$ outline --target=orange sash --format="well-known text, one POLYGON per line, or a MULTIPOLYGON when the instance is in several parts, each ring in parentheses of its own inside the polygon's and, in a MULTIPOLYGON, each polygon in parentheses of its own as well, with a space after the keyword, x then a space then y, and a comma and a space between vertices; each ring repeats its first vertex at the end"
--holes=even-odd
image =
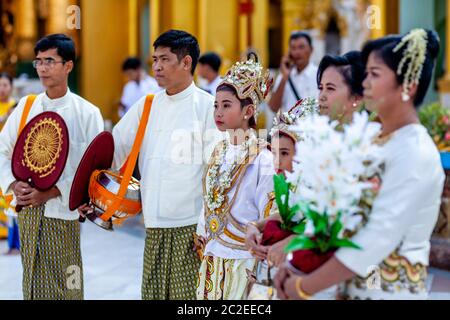
POLYGON ((29 95, 26 101, 26 102, 21 118, 19 126, 18 135, 18 137, 24 128, 25 128, 27 121, 28 116, 30 112, 32 106, 37 96, 35 95, 29 95))
POLYGON ((113 202, 108 208, 105 213, 101 216, 102 220, 109 221, 114 214, 120 206, 123 200, 128 188, 132 175, 140 150, 146 130, 154 97, 154 95, 148 95, 145 102, 144 108, 135 139, 134 143, 132 147, 131 152, 125 164, 125 168, 123 174, 122 179, 117 197, 117 201, 113 202))
MULTIPOLYGON (((35 95, 29 95, 27 98, 21 118, 19 125, 18 136, 19 136, 25 127, 26 125, 28 116, 30 112, 32 106, 37 96, 35 95)), ((7 205, 12 209, 15 209, 9 204, 11 203, 13 199, 13 195, 9 194, 3 195, 2 190, 0 190, 0 197, 3 197, 5 200, 7 205)))

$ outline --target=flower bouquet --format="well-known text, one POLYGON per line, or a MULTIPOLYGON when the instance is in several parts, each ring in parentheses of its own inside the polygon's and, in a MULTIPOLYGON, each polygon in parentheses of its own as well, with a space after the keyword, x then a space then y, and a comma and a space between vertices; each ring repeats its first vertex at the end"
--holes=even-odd
MULTIPOLYGON (((343 126, 341 130, 337 130, 338 123, 330 121, 328 117, 315 115, 303 121, 301 125, 301 131, 304 137, 296 146, 297 150, 293 173, 287 175, 287 182, 297 186, 289 192, 290 214, 296 216, 296 220, 303 219, 301 223, 291 230, 298 235, 288 245, 285 249, 287 253, 292 252, 290 263, 297 269, 305 273, 312 272, 328 260, 338 248, 345 247, 360 249, 359 245, 352 242, 350 238, 367 219, 368 213, 366 209, 376 195, 376 189, 372 180, 380 171, 382 161, 379 151, 379 146, 373 143, 379 133, 380 125, 369 121, 367 114, 356 113, 351 124, 343 126)), ((287 199, 286 189, 279 197, 287 199)))
POLYGON ((441 158, 444 169, 450 170, 450 110, 442 106, 438 103, 434 103, 422 108, 419 112, 419 117, 422 125, 426 127, 430 135, 436 144, 438 149, 441 153, 441 158))
POLYGON ((431 137, 432 137, 438 148, 442 152, 450 152, 450 110, 442 106, 438 103, 434 103, 422 108, 419 112, 419 117, 422 125, 426 127, 431 137))

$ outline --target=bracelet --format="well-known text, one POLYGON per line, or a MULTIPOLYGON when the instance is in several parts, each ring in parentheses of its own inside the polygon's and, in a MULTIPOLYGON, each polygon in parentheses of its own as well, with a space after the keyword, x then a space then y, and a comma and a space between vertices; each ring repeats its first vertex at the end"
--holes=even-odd
POLYGON ((301 286, 303 279, 302 277, 298 277, 296 281, 296 290, 299 297, 304 300, 309 300, 313 297, 312 296, 308 294, 304 291, 302 290, 301 286))

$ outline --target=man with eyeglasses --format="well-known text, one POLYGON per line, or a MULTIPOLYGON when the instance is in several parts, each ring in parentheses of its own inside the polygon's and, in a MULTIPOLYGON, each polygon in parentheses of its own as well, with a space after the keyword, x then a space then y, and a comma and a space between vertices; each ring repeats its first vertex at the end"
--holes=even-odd
POLYGON ((23 294, 25 300, 61 300, 70 299, 79 300, 83 299, 83 277, 80 244, 80 227, 78 221, 78 213, 69 211, 68 201, 71 184, 78 165, 85 150, 96 135, 103 131, 104 124, 100 109, 69 90, 68 85, 68 78, 74 67, 76 55, 74 41, 62 33, 47 36, 38 41, 35 48, 36 57, 33 64, 46 91, 36 96, 34 100, 32 96, 23 98, 9 118, 0 135, 0 186, 4 193, 14 192, 16 204, 25 207, 18 215, 23 271, 23 294), (48 111, 56 112, 64 119, 69 131, 70 146, 68 159, 62 175, 54 188, 42 193, 26 183, 16 181, 11 171, 11 158, 18 135, 19 125, 23 116, 29 121, 39 114, 48 111), (29 113, 24 112, 27 102, 32 105, 29 113))

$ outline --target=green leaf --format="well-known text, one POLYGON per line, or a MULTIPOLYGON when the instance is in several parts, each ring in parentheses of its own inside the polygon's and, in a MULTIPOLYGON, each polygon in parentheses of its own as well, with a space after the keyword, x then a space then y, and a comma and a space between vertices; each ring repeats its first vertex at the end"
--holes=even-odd
POLYGON ((336 248, 345 247, 357 249, 361 249, 361 247, 348 239, 334 239, 336 240, 332 241, 332 246, 336 248))
POLYGON ((274 175, 273 180, 274 178, 274 183, 275 199, 281 216, 284 221, 285 219, 289 213, 287 209, 288 209, 284 202, 283 204, 282 198, 283 194, 286 197, 284 201, 288 203, 289 191, 289 185, 286 181, 284 176, 280 174, 281 175, 274 175))
POLYGON ((329 249, 330 248, 330 244, 329 241, 326 240, 319 237, 319 238, 316 239, 316 241, 320 250, 322 253, 326 253, 329 249))
POLYGON ((317 226, 318 221, 321 217, 318 213, 310 209, 305 212, 304 213, 305 217, 312 221, 315 227, 317 226))
POLYGON ((304 232, 306 227, 306 224, 303 220, 302 222, 292 228, 292 232, 297 233, 295 234, 303 235, 304 232))
POLYGON ((332 225, 331 227, 331 231, 330 233, 331 239, 337 239, 340 231, 342 230, 343 226, 343 225, 340 220, 341 216, 341 213, 339 213, 336 219, 332 225))
POLYGON ((320 214, 315 223, 315 233, 318 234, 326 234, 328 227, 328 218, 326 215, 322 216, 320 214))
POLYGON ((297 204, 295 205, 289 209, 289 211, 288 220, 291 221, 294 216, 300 211, 300 206, 301 205, 297 204))
POLYGON ((290 243, 285 247, 284 252, 287 253, 298 250, 302 250, 311 249, 317 248, 317 243, 305 236, 301 235, 288 242, 290 243))

